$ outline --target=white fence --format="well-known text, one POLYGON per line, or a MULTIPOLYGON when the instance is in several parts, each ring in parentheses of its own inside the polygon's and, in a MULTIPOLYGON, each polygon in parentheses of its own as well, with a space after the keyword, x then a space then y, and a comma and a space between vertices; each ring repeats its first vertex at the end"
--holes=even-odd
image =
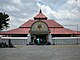
POLYGON ((53 44, 58 45, 75 45, 80 44, 80 37, 54 37, 53 39, 52 37, 53 44))
MULTIPOLYGON (((53 37, 52 39, 52 43, 56 45, 75 45, 80 44, 80 37, 53 37)), ((6 42, 8 45, 8 40, 10 39, 12 43, 12 44, 17 45, 26 45, 28 41, 28 37, 4 37, 0 38, 0 44, 2 42, 6 42)))
POLYGON ((2 37, 0 40, 0 42, 6 42, 8 45, 8 40, 10 39, 13 45, 26 45, 27 43, 27 41, 28 37, 2 37))

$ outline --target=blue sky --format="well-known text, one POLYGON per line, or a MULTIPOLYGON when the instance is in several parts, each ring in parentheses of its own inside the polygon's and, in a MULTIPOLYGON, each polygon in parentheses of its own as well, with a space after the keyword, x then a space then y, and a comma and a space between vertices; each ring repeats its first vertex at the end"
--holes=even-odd
POLYGON ((66 27, 67 28, 75 30, 77 30, 77 26, 78 24, 78 29, 80 32, 80 0, 0 0, 0 12, 4 12, 8 14, 10 17, 10 22, 9 20, 10 26, 10 28, 8 30, 12 29, 17 28, 25 22, 29 20, 29 19, 33 19, 33 17, 39 12, 40 8, 44 14, 50 19, 52 19, 58 22, 62 25, 66 27), (65 26, 66 25, 68 26, 65 26))

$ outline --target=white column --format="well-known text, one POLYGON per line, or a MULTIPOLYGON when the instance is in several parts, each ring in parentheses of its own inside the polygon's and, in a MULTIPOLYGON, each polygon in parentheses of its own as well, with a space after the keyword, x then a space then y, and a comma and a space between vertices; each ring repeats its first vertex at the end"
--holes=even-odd
POLYGON ((0 44, 2 41, 2 36, 0 34, 0 44))
POLYGON ((28 34, 28 38, 27 43, 28 45, 31 41, 31 36, 32 35, 28 34))
POLYGON ((50 33, 48 36, 48 41, 52 44, 53 44, 52 37, 52 35, 50 33))

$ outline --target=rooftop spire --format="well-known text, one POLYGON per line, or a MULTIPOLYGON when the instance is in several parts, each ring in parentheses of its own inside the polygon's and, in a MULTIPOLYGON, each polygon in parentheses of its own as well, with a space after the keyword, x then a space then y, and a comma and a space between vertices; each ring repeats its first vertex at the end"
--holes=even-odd
POLYGON ((34 18, 34 20, 47 20, 47 17, 42 13, 41 8, 39 12, 34 18))
POLYGON ((41 8, 39 13, 42 13, 41 8))

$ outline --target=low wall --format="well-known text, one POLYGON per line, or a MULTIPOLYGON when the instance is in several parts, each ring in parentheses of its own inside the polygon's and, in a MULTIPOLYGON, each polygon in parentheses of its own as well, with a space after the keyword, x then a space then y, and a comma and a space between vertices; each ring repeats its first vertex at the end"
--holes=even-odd
POLYGON ((5 41, 8 45, 8 40, 10 39, 13 45, 26 45, 27 43, 27 39, 29 38, 25 37, 2 37, 0 40, 0 42, 4 42, 5 44, 5 41))
POLYGON ((52 40, 53 44, 58 45, 75 45, 80 44, 80 37, 56 37, 52 38, 52 40))
MULTIPOLYGON (((80 44, 80 37, 53 37, 52 39, 52 43, 56 45, 75 45, 80 44)), ((8 45, 8 40, 10 39, 12 43, 12 44, 17 45, 26 45, 28 41, 28 37, 2 37, 1 39, 0 37, 0 42, 6 42, 8 45)))

